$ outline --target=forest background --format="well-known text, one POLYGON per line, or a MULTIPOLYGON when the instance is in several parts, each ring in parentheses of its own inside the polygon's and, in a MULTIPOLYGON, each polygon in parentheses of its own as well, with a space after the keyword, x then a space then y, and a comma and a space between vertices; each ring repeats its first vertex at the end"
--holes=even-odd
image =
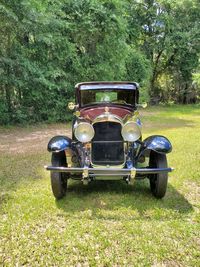
POLYGON ((136 81, 140 83, 141 101, 147 101, 152 104, 167 103, 183 104, 194 103, 199 103, 200 98, 200 0, 100 0, 0 0, 0 124, 31 123, 45 121, 51 122, 68 120, 71 116, 66 110, 67 103, 74 99, 74 84, 82 81, 119 80, 136 81))

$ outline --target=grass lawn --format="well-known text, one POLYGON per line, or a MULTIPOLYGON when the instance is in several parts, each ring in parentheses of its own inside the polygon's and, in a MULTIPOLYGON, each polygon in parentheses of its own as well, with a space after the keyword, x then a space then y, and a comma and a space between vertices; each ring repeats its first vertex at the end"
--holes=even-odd
POLYGON ((63 124, 34 126, 22 128, 18 127, 0 128, 0 266, 141 266, 200 266, 200 106, 176 106, 174 107, 159 107, 149 108, 143 111, 143 127, 144 137, 154 134, 166 135, 171 141, 173 145, 173 151, 168 157, 169 166, 175 167, 175 171, 170 175, 168 190, 165 198, 161 200, 154 199, 150 192, 148 181, 136 181, 134 185, 127 185, 123 182, 96 182, 86 186, 76 182, 70 182, 68 194, 62 201, 55 201, 51 192, 49 174, 42 167, 50 162, 50 155, 46 150, 47 141, 52 136, 58 134, 70 134, 70 128, 63 124))

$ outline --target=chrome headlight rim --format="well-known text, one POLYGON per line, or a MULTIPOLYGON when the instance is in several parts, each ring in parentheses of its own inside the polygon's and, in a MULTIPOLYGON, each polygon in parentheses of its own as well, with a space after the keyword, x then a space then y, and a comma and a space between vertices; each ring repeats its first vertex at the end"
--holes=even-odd
POLYGON ((141 136, 142 135, 141 132, 141 126, 135 121, 129 121, 125 123, 122 128, 121 133, 124 140, 130 142, 134 142, 138 140, 141 136), (132 128, 136 131, 134 133, 132 129, 132 131, 129 135, 129 137, 127 131, 127 127, 131 125, 135 127, 132 128))
MULTIPOLYGON (((91 124, 87 122, 81 122, 79 123, 78 123, 74 129, 74 134, 76 138, 79 142, 84 143, 90 142, 93 138, 95 133, 92 124, 91 124), (80 128, 81 126, 85 126, 84 125, 90 128, 88 129, 92 131, 91 132, 89 136, 88 137, 84 136, 86 137, 81 136, 81 139, 80 137, 81 133, 77 131, 81 129, 80 128)), ((87 132, 83 133, 86 134, 87 134, 87 132)))

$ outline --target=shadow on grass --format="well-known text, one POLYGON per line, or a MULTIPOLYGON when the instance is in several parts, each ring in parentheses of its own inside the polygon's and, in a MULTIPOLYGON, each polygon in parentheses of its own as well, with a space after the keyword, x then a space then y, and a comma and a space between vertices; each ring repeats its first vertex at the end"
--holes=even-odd
POLYGON ((136 219, 147 218, 161 219, 167 218, 168 220, 170 216, 175 216, 179 217, 182 215, 187 214, 193 210, 192 206, 185 197, 176 190, 173 186, 169 184, 166 196, 160 200, 153 197, 150 191, 148 181, 136 181, 134 185, 128 185, 122 181, 97 181, 93 182, 87 186, 85 186, 80 183, 72 183, 69 187, 66 198, 55 202, 58 208, 69 214, 79 216, 85 211, 91 211, 93 217, 99 218, 110 219, 117 216, 120 221, 123 212, 125 216, 128 211, 128 215, 127 219, 131 217, 136 219), (134 212, 130 215, 130 211, 134 212), (120 210, 120 213, 116 212, 120 210))

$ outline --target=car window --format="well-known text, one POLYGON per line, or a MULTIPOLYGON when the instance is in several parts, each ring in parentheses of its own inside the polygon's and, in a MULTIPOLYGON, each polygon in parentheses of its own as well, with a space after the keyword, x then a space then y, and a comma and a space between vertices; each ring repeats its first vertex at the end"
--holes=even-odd
POLYGON ((96 92, 96 102, 109 102, 113 101, 117 99, 117 92, 107 91, 103 91, 105 92, 96 92))
POLYGON ((98 103, 110 103, 121 104, 134 105, 135 103, 135 90, 82 90, 80 91, 81 97, 81 106, 98 103))

